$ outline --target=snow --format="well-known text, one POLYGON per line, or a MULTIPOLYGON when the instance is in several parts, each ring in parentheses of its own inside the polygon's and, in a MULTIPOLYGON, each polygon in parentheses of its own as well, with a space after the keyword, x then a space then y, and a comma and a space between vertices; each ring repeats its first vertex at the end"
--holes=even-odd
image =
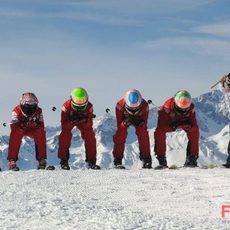
POLYGON ((0 174, 1 186, 0 192, 1 196, 0 215, 1 229, 162 229, 176 229, 229 229, 230 221, 230 214, 226 214, 224 221, 221 217, 221 205, 229 202, 230 186, 229 175, 230 177, 230 170, 218 168, 209 170, 201 169, 192 169, 164 170, 160 171, 136 168, 131 170, 119 170, 113 169, 97 171, 89 170, 78 170, 64 171, 60 170, 52 171, 37 171, 33 170, 17 172, 3 172, 0 174))

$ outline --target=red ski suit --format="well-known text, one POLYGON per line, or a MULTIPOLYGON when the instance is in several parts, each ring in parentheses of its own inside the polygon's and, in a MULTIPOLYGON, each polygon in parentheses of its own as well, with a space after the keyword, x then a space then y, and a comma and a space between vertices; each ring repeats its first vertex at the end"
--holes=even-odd
POLYGON ((68 160, 69 158, 69 149, 71 145, 72 134, 72 130, 75 126, 80 130, 83 141, 84 139, 85 145, 86 157, 86 161, 96 161, 96 153, 97 155, 96 146, 96 141, 95 134, 93 130, 93 105, 89 102, 85 110, 80 112, 73 109, 71 105, 71 100, 68 100, 63 104, 61 116, 61 125, 62 129, 61 133, 59 137, 59 143, 58 158, 68 160))
POLYGON ((38 107, 34 115, 28 116, 23 113, 19 104, 18 106, 14 108, 12 112, 11 129, 10 137, 9 141, 8 160, 12 160, 17 161, 21 142, 23 137, 27 136, 34 139, 35 142, 36 158, 39 162, 42 159, 46 159, 46 134, 44 126, 44 122, 42 113, 42 109, 38 107))
POLYGON ((114 158, 123 158, 123 155, 125 147, 125 143, 127 136, 128 132, 127 131, 128 126, 132 125, 134 126, 136 130, 136 134, 138 138, 140 153, 140 159, 150 159, 151 161, 150 149, 150 145, 149 136, 147 128, 148 118, 149 108, 148 103, 144 100, 143 100, 141 109, 140 110, 137 115, 130 115, 127 111, 126 112, 124 99, 122 99, 117 103, 116 108, 116 109, 117 131, 113 138, 114 144, 114 148, 113 152, 114 158))
POLYGON ((188 139, 190 144, 190 148, 189 150, 191 155, 194 156, 198 156, 199 150, 199 130, 196 119, 195 112, 195 108, 193 102, 191 105, 190 109, 186 115, 177 115, 175 111, 174 110, 174 98, 170 98, 170 99, 166 101, 162 107, 160 109, 158 113, 158 122, 157 127, 154 134, 155 142, 155 152, 157 156, 165 156, 166 152, 166 133, 168 132, 172 132, 179 128, 183 129, 187 134, 188 139))

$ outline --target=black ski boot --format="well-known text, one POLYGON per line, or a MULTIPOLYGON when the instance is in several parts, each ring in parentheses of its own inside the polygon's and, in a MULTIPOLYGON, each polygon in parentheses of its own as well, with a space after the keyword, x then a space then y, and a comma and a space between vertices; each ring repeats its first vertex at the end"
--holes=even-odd
POLYGON ((69 163, 68 165, 68 160, 64 159, 63 159, 60 161, 61 169, 66 170, 70 170, 69 163))
POLYGON ((227 159, 225 164, 223 164, 224 167, 229 168, 230 168, 230 154, 227 159))
POLYGON ((46 169, 46 160, 44 159, 40 159, 42 160, 39 160, 37 169, 39 170, 42 169, 42 170, 46 169))
POLYGON ((152 167, 152 160, 148 158, 147 159, 143 159, 142 161, 143 165, 142 168, 145 169, 151 169, 152 167))
POLYGON ((184 166, 185 167, 198 167, 197 162, 198 156, 187 156, 186 159, 184 166))
POLYGON ((88 161, 88 169, 93 169, 97 170, 101 169, 99 165, 96 165, 96 161, 95 160, 92 160, 88 161))
POLYGON ((158 162, 159 160, 159 165, 154 168, 156 169, 161 169, 168 168, 167 163, 166 157, 164 156, 157 156, 158 162))
POLYGON ((122 164, 122 158, 115 158, 114 161, 114 165, 116 169, 125 169, 125 168, 122 164))
POLYGON ((8 163, 9 170, 14 171, 19 171, 20 170, 18 166, 17 168, 16 161, 12 160, 11 159, 8 163))

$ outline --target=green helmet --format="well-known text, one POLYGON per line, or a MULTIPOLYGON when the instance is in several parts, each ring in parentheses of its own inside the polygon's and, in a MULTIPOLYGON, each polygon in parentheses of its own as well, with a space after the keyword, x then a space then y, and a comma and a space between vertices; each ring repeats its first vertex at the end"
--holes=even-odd
POLYGON ((86 107, 88 103, 88 95, 85 89, 81 88, 77 88, 75 89, 71 92, 71 96, 70 96, 72 108, 75 110, 85 110, 86 107))
POLYGON ((183 115, 187 114, 187 113, 189 110, 192 102, 191 101, 191 95, 185 90, 181 90, 177 92, 174 97, 174 108, 175 112, 179 115, 183 115))

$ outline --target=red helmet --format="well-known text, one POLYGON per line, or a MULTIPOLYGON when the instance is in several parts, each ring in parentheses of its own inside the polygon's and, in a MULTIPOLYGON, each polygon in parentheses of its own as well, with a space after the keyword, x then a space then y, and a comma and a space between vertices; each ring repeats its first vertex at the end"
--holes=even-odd
POLYGON ((20 102, 21 109, 24 114, 27 115, 31 116, 32 115, 36 112, 38 103, 38 100, 34 93, 28 92, 23 94, 21 99, 20 102))

